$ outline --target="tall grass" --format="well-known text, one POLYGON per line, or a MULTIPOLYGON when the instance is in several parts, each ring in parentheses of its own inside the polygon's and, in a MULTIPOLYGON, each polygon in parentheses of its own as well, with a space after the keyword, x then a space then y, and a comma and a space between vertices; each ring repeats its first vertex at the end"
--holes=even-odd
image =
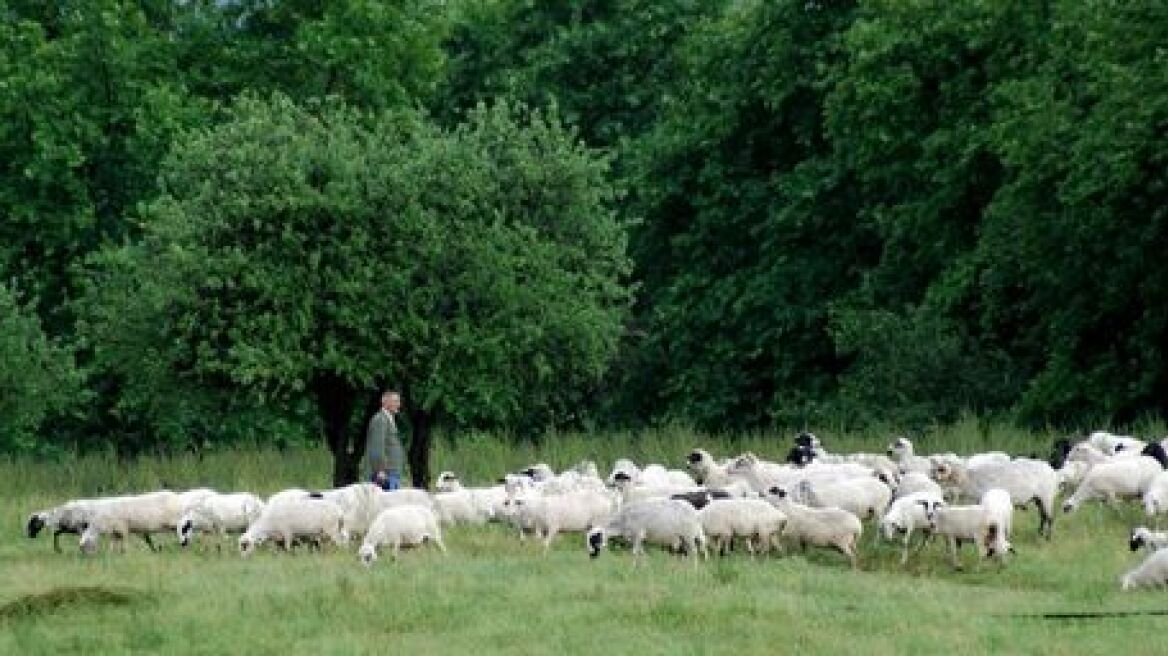
MULTIPOLYGON (((741 553, 696 564, 654 551, 639 568, 619 549, 590 562, 579 536, 563 535, 547 554, 501 525, 449 528, 446 555, 425 549, 406 552, 397 564, 384 560, 368 570, 358 564, 352 549, 290 554, 262 552, 247 560, 211 549, 181 551, 172 540, 157 554, 130 540, 126 554, 103 552, 86 559, 75 552, 75 540, 62 535, 67 552, 56 555, 45 539, 29 540, 21 534, 27 513, 70 497, 152 489, 165 482, 176 488, 201 486, 268 493, 288 486, 325 487, 333 470, 326 450, 244 449, 126 463, 100 453, 60 463, 0 461, 0 508, 8 528, 0 536, 0 653, 324 653, 632 653, 983 654, 1098 654, 1121 646, 1126 653, 1165 653, 1157 636, 1168 620, 1143 616, 1067 621, 1040 617, 1053 612, 1157 610, 1166 607, 1162 591, 1120 594, 1116 577, 1140 559, 1125 549, 1129 527, 1146 520, 1134 505, 1114 508, 1092 505, 1057 520, 1052 543, 1038 538, 1036 513, 1020 512, 1015 520, 1017 556, 1004 568, 963 553, 965 571, 952 571, 941 544, 930 545, 902 569, 897 545, 878 541, 870 524, 861 543, 861 570, 853 573, 839 553, 813 551, 752 559, 741 553)), ((437 440, 433 468, 455 470, 468 482, 486 482, 529 463, 546 462, 559 470, 587 457, 606 470, 617 456, 680 466, 688 450, 698 445, 720 456, 749 450, 769 458, 781 457, 790 445, 790 434, 761 434, 735 439, 674 427, 643 433, 549 435, 538 443, 517 443, 481 433, 437 440)), ((1030 433, 970 420, 915 436, 921 451, 1002 449, 1013 453, 1045 452, 1054 433, 1030 433)), ((833 451, 882 450, 892 435, 875 431, 869 434, 820 435, 833 451)))

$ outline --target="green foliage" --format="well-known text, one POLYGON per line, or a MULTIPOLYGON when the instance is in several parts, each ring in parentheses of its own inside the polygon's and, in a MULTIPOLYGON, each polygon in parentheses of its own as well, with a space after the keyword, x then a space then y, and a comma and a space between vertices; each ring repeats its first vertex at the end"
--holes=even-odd
POLYGON ((16 294, 4 285, 0 285, 0 453, 31 453, 47 451, 52 441, 37 433, 46 417, 66 412, 84 402, 82 378, 74 364, 71 352, 46 336, 34 313, 20 303, 16 294))
POLYGON ((410 112, 369 116, 334 101, 304 109, 279 94, 268 100, 245 96, 231 111, 230 120, 216 128, 191 133, 167 162, 162 175, 166 194, 144 208, 145 241, 104 253, 97 263, 93 300, 87 304, 87 330, 97 360, 127 379, 155 365, 158 379, 175 370, 204 383, 255 391, 261 401, 318 397, 324 385, 341 386, 349 397, 386 382, 408 385, 407 404, 463 422, 513 419, 542 408, 540 422, 556 421, 585 386, 603 373, 627 307, 625 237, 610 208, 615 193, 605 180, 605 164, 551 118, 498 105, 473 112, 466 124, 446 133, 410 112))

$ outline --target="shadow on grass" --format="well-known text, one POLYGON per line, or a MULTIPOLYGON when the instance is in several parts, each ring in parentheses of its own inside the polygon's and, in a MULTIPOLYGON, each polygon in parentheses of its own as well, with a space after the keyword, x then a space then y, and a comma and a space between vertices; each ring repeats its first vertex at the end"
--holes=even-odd
POLYGON ((53 613, 77 609, 91 609, 101 607, 121 607, 152 600, 151 595, 131 588, 114 588, 98 586, 67 586, 55 588, 44 592, 21 596, 0 606, 0 621, 7 621, 41 617, 53 613))

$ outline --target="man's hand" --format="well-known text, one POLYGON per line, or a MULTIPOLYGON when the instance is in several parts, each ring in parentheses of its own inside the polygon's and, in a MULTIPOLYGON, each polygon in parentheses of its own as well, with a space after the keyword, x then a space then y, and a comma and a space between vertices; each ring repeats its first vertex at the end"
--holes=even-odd
POLYGON ((378 470, 374 475, 374 481, 379 484, 384 484, 387 480, 387 475, 386 471, 382 470, 378 470))

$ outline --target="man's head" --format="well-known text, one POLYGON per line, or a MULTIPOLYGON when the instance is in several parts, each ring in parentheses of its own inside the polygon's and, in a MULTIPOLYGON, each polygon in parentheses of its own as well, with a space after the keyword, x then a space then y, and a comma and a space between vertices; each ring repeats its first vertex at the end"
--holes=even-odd
POLYGON ((381 397, 381 407, 386 410, 392 413, 395 413, 399 411, 401 404, 400 393, 391 390, 383 393, 381 397))

